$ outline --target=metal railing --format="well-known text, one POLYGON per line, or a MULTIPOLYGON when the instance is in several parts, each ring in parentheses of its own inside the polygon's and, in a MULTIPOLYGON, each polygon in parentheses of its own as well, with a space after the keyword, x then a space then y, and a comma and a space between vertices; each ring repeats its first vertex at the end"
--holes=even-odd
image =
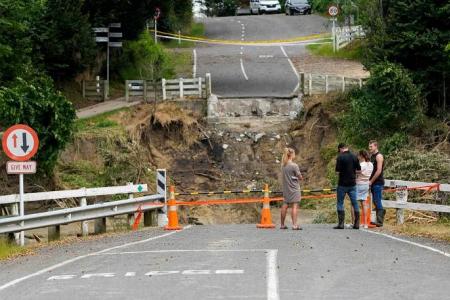
POLYGON ((12 205, 12 215, 0 218, 0 233, 10 233, 45 227, 62 225, 74 222, 82 222, 81 228, 83 237, 88 235, 88 225, 86 221, 94 219, 103 219, 106 225, 106 217, 124 214, 129 214, 162 208, 165 206, 166 194, 160 194, 151 195, 135 198, 133 194, 147 192, 149 187, 145 184, 130 184, 124 186, 120 186, 93 188, 84 188, 73 190, 56 191, 24 194, 24 202, 49 201, 55 201, 63 199, 80 199, 78 207, 67 208, 38 213, 28 214, 19 217, 18 213, 19 195, 15 194, 11 195, 0 196, 0 205, 12 205), (87 205, 87 197, 109 196, 113 195, 124 195, 127 199, 87 205), (156 204, 155 201, 162 201, 156 204))

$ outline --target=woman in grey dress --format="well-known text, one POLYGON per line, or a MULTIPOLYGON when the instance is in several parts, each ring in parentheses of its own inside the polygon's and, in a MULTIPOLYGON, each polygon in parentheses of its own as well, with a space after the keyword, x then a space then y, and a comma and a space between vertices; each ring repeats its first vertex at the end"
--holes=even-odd
POLYGON ((282 160, 282 174, 283 192, 284 202, 281 209, 281 225, 280 229, 287 229, 285 222, 288 206, 292 205, 291 217, 292 217, 293 230, 301 230, 297 223, 297 217, 298 205, 301 199, 300 185, 299 181, 304 179, 302 175, 297 164, 292 161, 295 157, 295 150, 291 148, 285 148, 282 160))

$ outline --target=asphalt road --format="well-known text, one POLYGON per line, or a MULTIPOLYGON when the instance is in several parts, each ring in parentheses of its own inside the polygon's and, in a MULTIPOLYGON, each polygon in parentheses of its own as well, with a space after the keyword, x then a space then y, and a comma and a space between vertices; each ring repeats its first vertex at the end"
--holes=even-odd
MULTIPOLYGON (((447 299, 450 294, 450 257, 432 250, 368 232, 352 230, 335 231, 328 225, 306 225, 304 231, 280 230, 257 230, 254 225, 223 225, 219 226, 197 226, 188 228, 180 232, 165 232, 159 229, 154 229, 40 250, 35 256, 21 258, 0 264, 0 299, 185 299, 415 299, 447 299)), ((433 245, 427 240, 420 243, 436 247, 449 253, 449 244, 433 245)))
MULTIPOLYGON (((197 74, 202 75, 206 73, 212 73, 212 92, 223 97, 253 97, 288 96, 292 95, 298 83, 298 77, 289 58, 306 51, 304 46, 275 46, 271 47, 207 45, 199 44, 196 49, 197 57, 197 74)), ((241 16, 205 19, 206 37, 215 39, 251 41, 262 40, 276 40, 293 38, 330 31, 326 27, 328 20, 317 15, 295 16, 287 16, 280 14, 278 15, 241 16)))

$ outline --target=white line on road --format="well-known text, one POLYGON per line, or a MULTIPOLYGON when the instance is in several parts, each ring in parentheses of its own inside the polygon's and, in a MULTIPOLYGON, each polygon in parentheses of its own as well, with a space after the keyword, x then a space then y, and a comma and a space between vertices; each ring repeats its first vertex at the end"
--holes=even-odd
POLYGON ((293 92, 294 95, 298 90, 300 86, 300 76, 295 67, 295 66, 287 54, 283 46, 280 46, 281 50, 282 51, 284 55, 287 59, 293 71, 297 78, 297 84, 294 89, 293 92))
POLYGON ((243 64, 243 60, 244 59, 240 58, 240 63, 242 72, 246 80, 248 81, 249 79, 245 71, 245 69, 243 64))
POLYGON ((373 234, 379 235, 398 241, 406 243, 412 245, 429 250, 430 251, 438 253, 447 257, 450 257, 450 253, 448 253, 432 247, 430 246, 423 245, 418 243, 403 239, 396 237, 383 233, 373 231, 362 229, 362 231, 367 232, 373 234))
POLYGON ((270 300, 278 300, 280 299, 279 295, 278 286, 278 275, 277 268, 278 270, 277 254, 278 250, 272 250, 268 251, 266 256, 267 262, 267 275, 266 273, 267 281, 267 299, 270 300))
POLYGON ((137 251, 115 252, 110 252, 95 254, 93 255, 123 255, 134 254, 155 253, 164 253, 185 252, 266 252, 275 251, 271 249, 166 249, 164 250, 149 250, 137 251))
POLYGON ((193 78, 196 78, 197 68, 197 54, 196 49, 193 49, 193 78))
MULTIPOLYGON (((73 258, 54 265, 40 270, 36 272, 17 279, 11 281, 4 284, 0 286, 0 291, 15 285, 21 282, 34 277, 38 276, 56 269, 66 265, 88 257, 96 255, 113 250, 144 243, 175 234, 180 231, 174 231, 168 233, 153 237, 144 240, 133 242, 127 243, 102 250, 73 258)), ((184 228, 184 230, 188 229, 193 226, 189 225, 184 228)))

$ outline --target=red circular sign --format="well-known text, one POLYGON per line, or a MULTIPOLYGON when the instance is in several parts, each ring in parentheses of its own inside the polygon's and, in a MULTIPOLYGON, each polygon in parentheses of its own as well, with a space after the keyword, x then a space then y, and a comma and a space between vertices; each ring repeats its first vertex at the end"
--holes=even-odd
POLYGON ((161 11, 160 8, 156 8, 155 10, 154 19, 157 20, 160 18, 161 11))
POLYGON ((335 5, 330 5, 328 8, 328 13, 329 15, 334 17, 334 16, 338 15, 339 11, 338 7, 335 5))
POLYGON ((3 136, 2 141, 2 146, 5 153, 10 159, 17 161, 26 161, 35 155, 38 149, 39 145, 39 140, 37 135, 35 131, 30 127, 22 124, 18 124, 11 127, 6 130, 3 136))

